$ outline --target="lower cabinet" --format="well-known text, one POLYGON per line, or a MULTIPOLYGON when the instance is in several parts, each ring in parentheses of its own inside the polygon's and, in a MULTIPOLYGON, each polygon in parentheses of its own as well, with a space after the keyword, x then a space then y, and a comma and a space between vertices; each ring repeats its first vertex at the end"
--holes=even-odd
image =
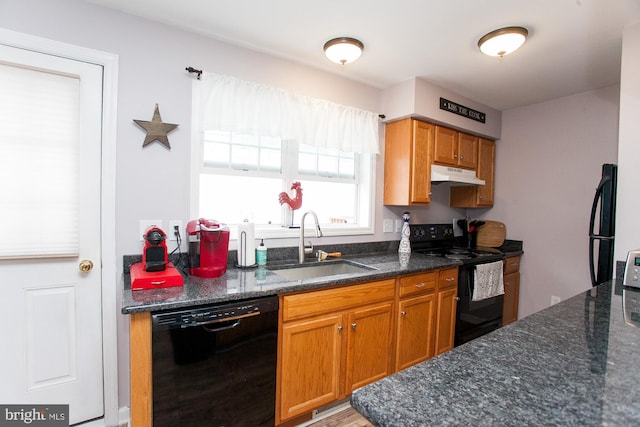
POLYGON ((278 347, 276 414, 276 425, 291 425, 310 415, 313 410, 347 397, 356 389, 453 348, 457 295, 458 267, 337 288, 281 296, 280 306, 281 316, 278 347))
POLYGON ((348 396, 354 389, 392 374, 393 312, 395 283, 394 279, 281 297, 282 325, 279 337, 278 376, 276 419, 277 424, 304 414, 322 406, 348 396))
POLYGON ((458 267, 449 269, 441 270, 438 273, 437 313, 437 320, 435 344, 435 356, 453 349, 454 341, 457 301, 458 267))
POLYGON ((519 293, 520 279, 519 267, 520 263, 520 256, 515 256, 511 257, 506 257, 504 264, 504 277, 503 275, 504 291, 503 310, 502 323, 503 326, 515 322, 518 318, 519 293))

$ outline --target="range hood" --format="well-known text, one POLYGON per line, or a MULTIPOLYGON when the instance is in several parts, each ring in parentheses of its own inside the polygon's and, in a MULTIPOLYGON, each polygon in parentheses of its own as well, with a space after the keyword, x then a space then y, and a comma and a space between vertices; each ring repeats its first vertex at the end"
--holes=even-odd
POLYGON ((444 182, 450 183, 453 185, 484 185, 486 181, 476 178, 476 171, 472 170, 462 169, 434 164, 431 167, 431 181, 436 184, 444 182))

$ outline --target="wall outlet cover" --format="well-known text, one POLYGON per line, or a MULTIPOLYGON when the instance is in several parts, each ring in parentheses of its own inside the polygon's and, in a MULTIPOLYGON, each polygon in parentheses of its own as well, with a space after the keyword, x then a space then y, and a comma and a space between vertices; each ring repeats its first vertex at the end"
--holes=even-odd
POLYGON ((560 302, 561 302, 561 298, 558 296, 551 296, 551 305, 554 305, 560 302))
POLYGON ((383 222, 383 232, 385 233, 389 233, 393 232, 394 228, 393 221, 392 219, 384 219, 383 222))

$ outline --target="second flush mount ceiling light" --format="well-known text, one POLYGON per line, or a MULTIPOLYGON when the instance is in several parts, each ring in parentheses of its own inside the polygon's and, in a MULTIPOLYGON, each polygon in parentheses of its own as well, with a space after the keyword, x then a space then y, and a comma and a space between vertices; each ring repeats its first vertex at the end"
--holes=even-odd
POLYGON ((478 45, 481 51, 487 55, 492 56, 497 56, 502 57, 518 49, 525 41, 528 35, 528 31, 526 28, 517 26, 512 26, 495 30, 485 35, 478 41, 478 45))
POLYGON ((353 62, 359 58, 364 48, 364 46, 362 42, 354 38, 348 37, 339 37, 327 41, 324 45, 324 51, 327 58, 336 63, 342 65, 353 62))

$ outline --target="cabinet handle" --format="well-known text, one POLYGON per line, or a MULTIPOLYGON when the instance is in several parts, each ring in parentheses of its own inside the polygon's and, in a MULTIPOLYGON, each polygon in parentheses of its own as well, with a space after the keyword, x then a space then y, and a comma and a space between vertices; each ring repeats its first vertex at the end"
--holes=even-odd
POLYGON ((402 311, 400 314, 404 317, 405 315, 406 317, 406 311, 402 311))
POLYGON ((352 323, 351 326, 353 330, 354 328, 354 331, 357 325, 357 323, 352 323))
POLYGON ((456 159, 458 158, 458 155, 456 154, 455 153, 453 157, 456 159))
POLYGON ((449 281, 453 281, 456 279, 453 277, 449 277, 444 280, 451 282, 449 281))
POLYGON ((462 154, 460 157, 461 160, 464 160, 464 156, 462 154))
POLYGON ((343 325, 342 327, 341 325, 337 327, 338 332, 341 332, 343 329, 343 325))
POLYGON ((456 301, 460 301, 460 297, 456 297, 455 299, 456 301))
POLYGON ((478 197, 481 199, 483 199, 483 196, 481 195, 478 197))
POLYGON ((423 281, 422 283, 416 284, 415 287, 417 288, 421 288, 426 286, 426 285, 423 281))

